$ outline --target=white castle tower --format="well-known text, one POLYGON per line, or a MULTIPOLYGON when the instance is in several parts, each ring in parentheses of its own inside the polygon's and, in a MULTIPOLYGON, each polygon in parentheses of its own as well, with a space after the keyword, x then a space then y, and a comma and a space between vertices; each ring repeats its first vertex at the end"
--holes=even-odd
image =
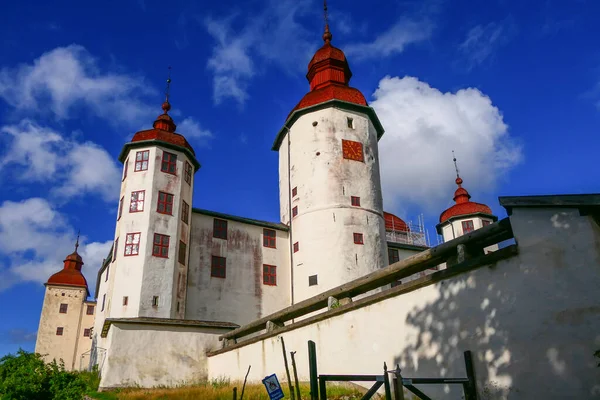
POLYGON ((360 91, 349 86, 351 72, 344 53, 330 44, 332 38, 326 17, 324 44, 315 54, 309 64, 307 78, 310 83, 310 90, 292 111, 274 143, 273 150, 279 151, 280 220, 289 226, 292 273, 292 301, 297 302, 388 265, 378 154, 378 141, 383 133, 383 129, 373 109, 368 104, 360 91))
POLYGON ((175 132, 176 125, 168 113, 171 107, 168 97, 162 106, 163 112, 153 124, 153 129, 137 132, 129 143, 125 144, 118 159, 124 164, 120 197, 111 262, 100 270, 97 296, 98 307, 94 334, 99 335, 105 325, 105 318, 125 318, 146 317, 184 319, 185 310, 193 185, 194 174, 200 167, 193 149, 183 136, 175 132))

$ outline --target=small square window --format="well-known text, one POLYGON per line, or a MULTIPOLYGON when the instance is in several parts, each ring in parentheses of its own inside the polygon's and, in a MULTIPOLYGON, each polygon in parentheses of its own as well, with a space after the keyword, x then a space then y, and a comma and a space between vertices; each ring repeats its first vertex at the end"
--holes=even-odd
POLYGON ((183 265, 187 264, 186 263, 187 248, 186 244, 182 241, 181 242, 180 240, 179 245, 178 262, 183 265))
POLYGON ((183 201, 182 202, 182 208, 181 217, 182 221, 189 225, 189 206, 187 202, 183 201))
POLYGON ((360 197, 355 196, 351 196, 351 205, 359 207, 360 205, 360 197))
POLYGON ((294 208, 293 206, 292 213, 292 217, 296 217, 298 214, 298 208, 296 205, 294 208))
POLYGON ((192 165, 187 161, 185 162, 184 177, 185 181, 190 185, 191 185, 192 179, 192 165))
POLYGON ((143 211, 144 207, 145 197, 145 191, 143 190, 141 191, 135 191, 131 193, 130 206, 130 213, 143 211))
POLYGON ((399 253, 398 249, 394 249, 390 248, 388 250, 388 260, 390 265, 395 263, 399 261, 399 253))
POLYGON ((363 234, 361 233, 355 233, 353 234, 354 238, 354 243, 357 244, 364 244, 363 239, 363 234))
POLYGON ((85 330, 84 328, 83 336, 86 337, 90 337, 91 329, 87 328, 85 330))
POLYGON ((226 220, 216 219, 215 217, 213 224, 213 237, 227 240, 227 222, 226 220))
POLYGON ((94 306, 90 305, 88 305, 86 311, 86 315, 93 315, 94 313, 94 306))
POLYGON ((122 197, 119 202, 119 205, 118 216, 117 220, 121 220, 120 219, 122 215, 124 199, 124 197, 122 197))
POLYGON ((67 313, 68 305, 69 304, 65 304, 64 303, 60 304, 59 312, 62 313, 67 313))
POLYGON ((128 164, 129 160, 127 159, 124 165, 122 181, 124 181, 126 179, 128 170, 128 164))
POLYGON ((292 190, 292 197, 296 197, 297 195, 297 187, 294 187, 292 190))
POLYGON ((226 258, 217 256, 212 256, 211 267, 211 276, 214 277, 222 278, 226 278, 226 258))
POLYGON ((172 215, 173 206, 173 202, 174 196, 168 193, 159 191, 158 194, 157 211, 158 213, 172 215))
POLYGON ((176 174, 176 168, 177 156, 178 155, 167 152, 163 152, 162 160, 161 165, 161 171, 164 172, 171 174, 176 174))
POLYGON ((297 242, 293 244, 293 249, 294 253, 299 251, 299 242, 297 242))
POLYGON ((63 335, 64 328, 62 327, 57 327, 56 334, 56 335, 61 336, 63 335))
POLYGON ((147 150, 145 151, 140 151, 136 153, 135 172, 147 170, 148 169, 149 151, 147 150))
POLYGON ((276 232, 275 230, 267 229, 263 229, 263 246, 266 247, 272 248, 276 248, 276 232))
POLYGON ((462 226, 463 234, 465 234, 474 231, 474 225, 472 220, 462 221, 462 226))
POLYGON ((353 118, 347 117, 347 127, 351 129, 355 129, 354 128, 353 118))
POLYGON ((170 237, 169 236, 155 233, 153 241, 153 248, 152 255, 158 257, 164 258, 168 258, 168 253, 170 237))
POLYGON ((318 285, 318 276, 316 275, 311 275, 313 276, 309 276, 309 286, 313 286, 318 285))
POLYGON ((272 286, 276 286, 276 266, 263 264, 263 284, 272 286))
POLYGON ((158 307, 159 303, 159 296, 153 296, 152 303, 152 307, 158 307))
POLYGON ((138 255, 139 253, 139 246, 141 233, 137 232, 139 233, 128 233, 126 236, 126 240, 124 254, 126 256, 131 256, 138 255))

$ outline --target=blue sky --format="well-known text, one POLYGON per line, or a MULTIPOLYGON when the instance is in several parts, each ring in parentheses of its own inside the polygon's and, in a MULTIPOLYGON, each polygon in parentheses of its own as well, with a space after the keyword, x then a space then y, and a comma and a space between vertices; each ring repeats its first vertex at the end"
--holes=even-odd
MULTIPOLYGON (((319 0, 181 1, 124 0, 86 3, 71 1, 23 1, 4 4, 0 46, 0 322, 0 355, 22 348, 33 350, 45 282, 72 250, 77 230, 81 229, 85 273, 90 284, 113 239, 121 170, 116 155, 137 130, 148 128, 160 111, 168 65, 172 66, 172 117, 195 148, 203 168, 196 175, 194 206, 265 220, 278 221, 277 153, 270 150, 274 137, 290 111, 309 89, 305 77, 308 60, 322 43, 322 4, 319 0)), ((600 143, 600 51, 598 47, 600 3, 589 1, 492 1, 440 0, 410 1, 372 0, 367 8, 360 0, 329 0, 333 44, 345 50, 353 73, 351 85, 360 89, 377 112, 387 132, 379 143, 385 209, 411 221, 423 213, 431 236, 441 211, 451 205, 455 187, 451 150, 455 149, 464 183, 475 201, 487 203, 501 218, 505 213, 496 200, 499 195, 513 195, 599 192, 600 170, 595 164, 600 143)))

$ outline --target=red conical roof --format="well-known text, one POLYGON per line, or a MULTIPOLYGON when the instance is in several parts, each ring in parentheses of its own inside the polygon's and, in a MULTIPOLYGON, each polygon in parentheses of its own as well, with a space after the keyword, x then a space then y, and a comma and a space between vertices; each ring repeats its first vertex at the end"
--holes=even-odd
POLYGON ((467 190, 462 187, 463 180, 458 175, 455 182, 458 186, 457 190, 455 191, 453 200, 457 203, 440 214, 440 223, 444 222, 454 217, 479 213, 482 213, 492 215, 492 210, 487 205, 470 201, 471 197, 467 190))
POLYGON ((54 274, 48 279, 47 284, 72 286, 81 287, 88 289, 87 281, 81 272, 81 269, 84 264, 82 258, 77 252, 78 244, 77 240, 75 251, 66 257, 64 261, 64 266, 62 270, 54 274))

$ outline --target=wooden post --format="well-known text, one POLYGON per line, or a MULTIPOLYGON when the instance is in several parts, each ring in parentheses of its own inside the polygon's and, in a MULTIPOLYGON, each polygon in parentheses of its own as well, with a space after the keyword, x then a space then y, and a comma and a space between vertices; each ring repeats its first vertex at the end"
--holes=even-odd
POLYGON ((301 392, 299 386, 299 382, 297 373, 297 369, 295 361, 295 351, 291 352, 290 351, 292 366, 294 376, 294 380, 296 388, 296 390, 297 400, 301 400, 301 392))
POLYGON ((237 400, 237 387, 234 387, 233 390, 233 400, 237 400))
POLYGON ((243 400, 244 393, 247 380, 247 378, 249 374, 251 366, 250 364, 246 374, 243 385, 241 394, 240 396, 240 400, 243 400))
POLYGON ((287 359, 286 351, 285 346, 284 339, 281 335, 280 340, 281 338, 282 347, 284 362, 287 378, 290 394, 290 398, 291 400, 295 400, 294 387, 293 387, 290 375, 287 359))
POLYGON ((308 341, 309 368, 310 386, 310 392, 311 400, 319 400, 318 387, 318 374, 317 369, 316 350, 316 346, 314 341, 308 341))

